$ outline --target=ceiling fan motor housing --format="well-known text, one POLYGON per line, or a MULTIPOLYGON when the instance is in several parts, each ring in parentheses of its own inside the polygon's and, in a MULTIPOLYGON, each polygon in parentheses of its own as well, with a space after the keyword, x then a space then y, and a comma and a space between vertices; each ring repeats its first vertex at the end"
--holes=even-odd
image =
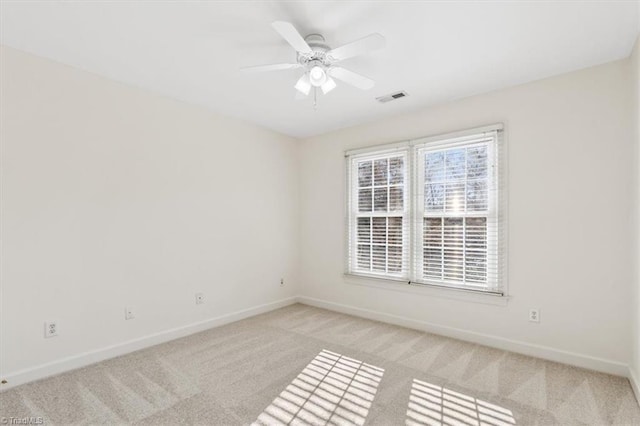
POLYGON ((306 54, 298 52, 297 57, 297 61, 306 68, 310 69, 317 65, 326 68, 332 64, 326 53, 332 49, 327 45, 323 36, 319 34, 311 34, 305 37, 305 40, 309 46, 314 51, 310 54, 306 54))

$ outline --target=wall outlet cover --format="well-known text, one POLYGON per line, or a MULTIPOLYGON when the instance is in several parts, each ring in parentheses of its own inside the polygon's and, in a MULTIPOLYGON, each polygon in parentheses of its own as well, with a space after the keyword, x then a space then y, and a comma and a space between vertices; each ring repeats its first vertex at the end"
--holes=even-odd
POLYGON ((538 309, 530 309, 529 314, 529 321, 539 323, 540 321, 540 313, 538 309))
POLYGON ((49 338, 51 337, 58 336, 59 330, 58 322, 56 321, 46 321, 45 324, 45 338, 49 338))
POLYGON ((130 320, 135 318, 135 312, 133 307, 125 307, 125 320, 130 320))

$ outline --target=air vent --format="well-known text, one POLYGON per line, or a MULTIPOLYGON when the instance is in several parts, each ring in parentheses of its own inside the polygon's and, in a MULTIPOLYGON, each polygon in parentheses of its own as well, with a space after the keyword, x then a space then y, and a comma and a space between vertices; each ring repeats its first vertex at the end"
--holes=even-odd
POLYGON ((376 98, 379 102, 384 103, 398 99, 408 96, 408 95, 409 94, 404 91, 400 91, 402 92, 398 92, 376 98))

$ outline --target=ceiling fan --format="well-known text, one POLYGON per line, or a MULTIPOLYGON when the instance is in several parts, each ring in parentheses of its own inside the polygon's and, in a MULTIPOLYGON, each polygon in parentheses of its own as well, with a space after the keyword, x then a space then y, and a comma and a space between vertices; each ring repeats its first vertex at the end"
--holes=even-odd
POLYGON ((293 63, 286 63, 254 66, 242 68, 242 72, 261 72, 302 68, 305 71, 294 86, 298 93, 306 97, 314 89, 314 105, 318 87, 326 95, 337 86, 334 78, 363 90, 371 89, 376 84, 373 80, 335 64, 345 59, 361 55, 384 47, 385 43, 384 37, 378 33, 374 33, 348 44, 332 49, 327 45, 323 36, 318 34, 311 34, 303 38, 293 25, 289 22, 277 21, 272 23, 273 28, 297 51, 297 61, 293 63))

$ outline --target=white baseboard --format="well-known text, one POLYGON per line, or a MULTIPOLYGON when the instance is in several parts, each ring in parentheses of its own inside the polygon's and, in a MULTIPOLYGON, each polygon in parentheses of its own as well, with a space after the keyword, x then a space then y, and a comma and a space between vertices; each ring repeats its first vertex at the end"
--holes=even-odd
POLYGON ((308 297, 298 296, 256 306, 199 322, 163 331, 99 349, 79 354, 11 373, 2 378, 9 382, 1 386, 0 391, 75 369, 202 331, 224 325, 293 304, 297 302, 308 305, 365 318, 433 333, 514 352, 611 374, 628 377, 636 397, 640 404, 640 377, 626 364, 538 345, 431 323, 308 297))
POLYGON ((285 299, 249 308, 202 321, 148 335, 103 348, 78 354, 26 369, 10 373, 2 378, 8 381, 0 389, 2 391, 30 382, 86 366, 98 362, 142 349, 192 334, 220 326, 270 311, 296 303, 295 296, 285 299))
MULTIPOLYGON (((504 338, 436 324, 384 313, 341 304, 299 295, 296 300, 300 303, 365 318, 428 332, 505 350, 557 362, 620 376, 629 377, 629 368, 627 364, 580 354, 544 346, 504 338)), ((636 393, 638 382, 636 381, 636 393)))
POLYGON ((630 383, 635 395, 637 401, 640 406, 640 377, 637 372, 634 371, 633 368, 629 368, 629 372, 628 375, 630 383))

